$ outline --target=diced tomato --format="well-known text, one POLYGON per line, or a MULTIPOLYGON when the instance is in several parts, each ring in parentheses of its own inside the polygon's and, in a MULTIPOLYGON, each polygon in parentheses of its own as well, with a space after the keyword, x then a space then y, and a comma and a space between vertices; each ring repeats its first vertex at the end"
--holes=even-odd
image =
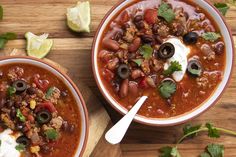
POLYGON ((45 109, 49 111, 49 112, 53 112, 52 113, 57 111, 54 105, 50 102, 42 102, 44 103, 40 103, 39 106, 38 104, 35 110, 36 113, 41 110, 45 109))
POLYGON ((47 80, 40 80, 40 74, 39 76, 38 74, 34 76, 34 81, 33 79, 34 83, 38 86, 37 87, 43 91, 46 91, 47 90, 49 85, 49 81, 47 80))
POLYGON ((139 87, 144 89, 149 87, 146 81, 146 77, 143 77, 139 83, 139 87))
POLYGON ((156 22, 158 14, 157 15, 157 10, 153 9, 147 9, 144 14, 144 20, 149 24, 154 24, 156 22))
POLYGON ((124 24, 129 21, 130 17, 127 11, 125 11, 121 13, 119 22, 121 23, 119 24, 124 24))
POLYGON ((114 77, 114 73, 108 69, 104 69, 102 73, 103 77, 108 81, 111 81, 114 77))

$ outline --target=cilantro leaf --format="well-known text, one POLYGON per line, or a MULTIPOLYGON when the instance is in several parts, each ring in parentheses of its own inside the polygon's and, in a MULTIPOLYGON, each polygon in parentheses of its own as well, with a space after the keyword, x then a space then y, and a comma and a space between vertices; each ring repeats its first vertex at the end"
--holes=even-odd
POLYGON ((16 112, 16 117, 18 117, 21 122, 25 122, 26 120, 25 116, 24 116, 20 110, 21 109, 17 109, 16 112))
POLYGON ((20 152, 25 150, 26 148, 27 147, 23 144, 19 144, 15 146, 15 149, 19 151, 20 152))
POLYGON ((210 144, 207 146, 207 150, 211 156, 212 157, 223 157, 224 155, 224 146, 219 144, 210 144))
POLYGON ((47 100, 48 99, 52 96, 52 95, 54 91, 54 88, 56 87, 50 87, 47 91, 45 96, 47 100))
POLYGON ((3 18, 3 8, 0 4, 0 20, 4 19, 3 18))
POLYGON ((210 123, 206 123, 206 125, 205 125, 208 129, 208 136, 212 138, 219 138, 220 136, 220 134, 218 130, 210 123))
POLYGON ((204 152, 199 156, 202 157, 212 157, 208 154, 210 153, 204 152))
POLYGON ((7 32, 7 33, 0 35, 0 39, 1 38, 8 40, 12 40, 16 39, 17 35, 15 33, 11 32, 7 32))
POLYGON ((204 38, 204 39, 209 41, 214 42, 220 38, 222 36, 218 33, 212 32, 206 32, 208 33, 204 33, 202 34, 202 38, 204 38))
POLYGON ((159 157, 173 157, 171 156, 172 148, 173 147, 167 146, 160 148, 160 150, 159 150, 161 154, 160 155, 159 157))
POLYGON ((147 59, 151 58, 153 52, 153 48, 149 45, 144 45, 139 49, 140 53, 141 54, 142 54, 145 59, 147 59))
POLYGON ((134 59, 131 61, 135 62, 138 66, 142 66, 141 65, 143 61, 143 59, 134 59))
POLYGON ((176 92, 176 84, 174 82, 170 81, 165 81, 163 82, 162 82, 158 88, 159 88, 159 91, 162 97, 165 98, 170 98, 172 94, 176 92))
POLYGON ((181 71, 182 69, 182 68, 181 64, 177 61, 171 61, 170 65, 166 71, 165 69, 164 73, 163 71, 164 75, 170 75, 174 73, 176 71, 181 71))
POLYGON ((54 129, 49 129, 44 132, 44 133, 49 140, 56 140, 59 136, 58 132, 54 129))
MULTIPOLYGON (((199 130, 201 127, 201 125, 192 126, 191 124, 186 124, 188 125, 185 125, 183 129, 184 135, 186 135, 192 132, 199 130)), ((190 136, 188 137, 193 137, 197 135, 197 133, 196 133, 194 134, 193 134, 190 136)))
POLYGON ((171 23, 175 18, 175 14, 174 12, 169 5, 170 4, 168 4, 164 2, 159 6, 158 11, 158 16, 162 17, 169 23, 171 23))
POLYGON ((0 38, 0 49, 3 49, 4 48, 6 43, 7 43, 7 40, 2 38, 0 38))
POLYGON ((15 88, 11 86, 9 86, 7 90, 7 91, 8 96, 12 96, 15 92, 16 94, 16 88, 15 88))
POLYGON ((225 16, 229 8, 229 6, 225 3, 214 3, 214 5, 222 14, 223 15, 225 16))

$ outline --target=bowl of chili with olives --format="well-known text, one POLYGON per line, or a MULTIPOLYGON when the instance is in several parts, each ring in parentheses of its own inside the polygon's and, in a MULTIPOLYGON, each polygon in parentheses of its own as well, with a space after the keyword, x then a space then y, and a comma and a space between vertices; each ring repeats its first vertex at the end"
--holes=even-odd
POLYGON ((143 0, 139 1, 135 0, 126 0, 118 3, 109 11, 102 21, 98 29, 93 43, 92 64, 95 79, 102 94, 112 107, 122 114, 126 114, 133 106, 141 96, 146 95, 148 98, 134 119, 138 122, 149 125, 158 126, 169 126, 179 124, 189 120, 197 116, 205 111, 217 101, 225 88, 231 76, 233 64, 233 41, 231 33, 223 18, 217 9, 207 1, 203 0, 190 1, 184 0, 143 0))
POLYGON ((1 142, 0 149, 0 154, 5 157, 17 157, 24 156, 31 157, 35 156, 40 157, 56 157, 60 156, 67 157, 75 157, 82 156, 87 142, 88 130, 88 118, 86 106, 80 93, 76 86, 68 76, 53 66, 42 60, 36 59, 29 57, 4 57, 0 59, 0 133, 0 138, 1 142))

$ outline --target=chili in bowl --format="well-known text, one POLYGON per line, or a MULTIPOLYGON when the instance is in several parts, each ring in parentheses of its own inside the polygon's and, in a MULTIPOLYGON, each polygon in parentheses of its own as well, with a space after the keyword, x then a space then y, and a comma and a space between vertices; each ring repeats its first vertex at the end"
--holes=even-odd
POLYGON ((1 142, 0 149, 0 155, 7 157, 56 157, 61 156, 65 157, 82 156, 86 145, 88 133, 88 119, 86 107, 82 97, 78 89, 69 77, 56 68, 41 60, 28 57, 10 57, 0 59, 0 126, 0 138, 1 142))
POLYGON ((209 2, 201 0, 192 1, 182 0, 143 0, 139 1, 135 0, 128 0, 119 3, 111 9, 105 17, 99 27, 93 45, 93 51, 92 60, 95 79, 100 90, 109 103, 117 110, 123 114, 126 114, 140 97, 144 95, 148 96, 147 100, 141 108, 135 119, 138 122, 150 125, 160 126, 175 125, 186 121, 198 115, 206 110, 215 103, 222 93, 227 84, 232 70, 233 62, 233 43, 231 34, 223 18, 217 10, 209 2))

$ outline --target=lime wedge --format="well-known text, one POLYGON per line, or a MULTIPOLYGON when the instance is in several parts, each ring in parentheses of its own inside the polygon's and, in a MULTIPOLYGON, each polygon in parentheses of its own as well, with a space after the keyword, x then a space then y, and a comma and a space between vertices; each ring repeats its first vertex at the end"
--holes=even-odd
POLYGON ((48 34, 44 34, 40 36, 38 36, 30 32, 28 32, 25 35, 26 40, 27 38, 27 52, 28 56, 30 56, 38 58, 42 58, 46 56, 49 52, 51 49, 53 44, 53 40, 51 39, 46 39, 48 38, 48 34))
POLYGON ((74 31, 79 32, 90 32, 90 28, 89 27, 91 22, 90 11, 90 4, 87 0, 86 2, 78 2, 76 6, 71 8, 68 8, 67 11, 67 23, 68 27, 74 31))

